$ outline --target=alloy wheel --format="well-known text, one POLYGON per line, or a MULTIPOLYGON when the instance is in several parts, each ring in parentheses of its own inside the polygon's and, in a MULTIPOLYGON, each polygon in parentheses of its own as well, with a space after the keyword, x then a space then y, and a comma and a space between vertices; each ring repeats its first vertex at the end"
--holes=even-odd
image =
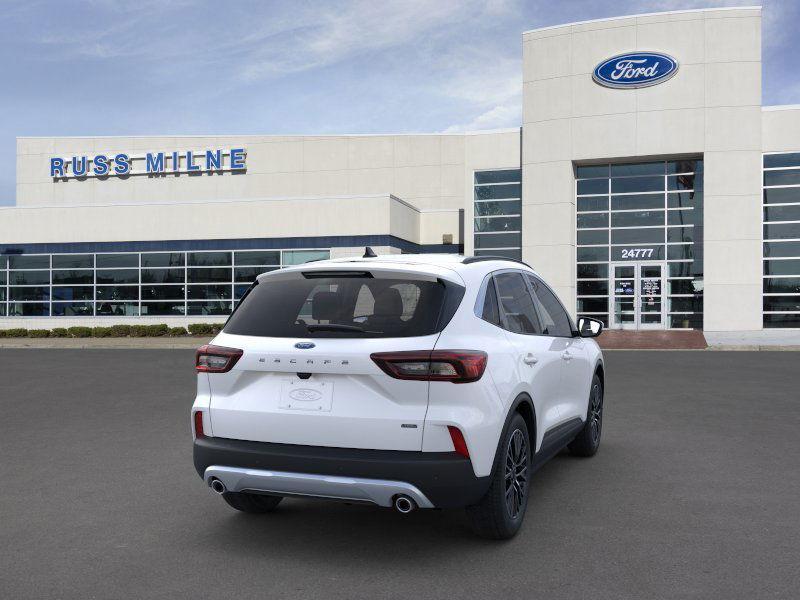
POLYGON ((602 420, 603 398, 601 388, 599 384, 595 384, 592 388, 589 413, 592 443, 596 446, 599 442, 602 426, 602 420))
POLYGON ((511 436, 507 445, 505 468, 505 497, 507 510, 512 519, 516 519, 520 514, 524 506, 527 491, 528 455, 527 441, 522 431, 517 428, 511 436))

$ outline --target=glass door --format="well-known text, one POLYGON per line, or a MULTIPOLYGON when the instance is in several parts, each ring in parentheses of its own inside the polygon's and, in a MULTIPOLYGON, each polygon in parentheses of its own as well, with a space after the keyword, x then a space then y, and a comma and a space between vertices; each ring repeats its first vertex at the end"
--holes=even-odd
POLYGON ((625 262, 627 263, 612 263, 611 327, 619 329, 664 329, 666 324, 663 296, 665 271, 665 263, 625 262))

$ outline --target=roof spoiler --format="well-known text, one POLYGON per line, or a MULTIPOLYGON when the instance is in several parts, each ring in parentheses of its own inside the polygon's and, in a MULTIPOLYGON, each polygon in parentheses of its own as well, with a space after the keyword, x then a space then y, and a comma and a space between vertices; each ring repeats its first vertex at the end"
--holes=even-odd
POLYGON ((533 270, 533 268, 529 264, 524 261, 502 256, 481 255, 479 256, 472 256, 466 257, 462 260, 462 264, 469 264, 486 261, 507 261, 512 262, 523 265, 533 270))

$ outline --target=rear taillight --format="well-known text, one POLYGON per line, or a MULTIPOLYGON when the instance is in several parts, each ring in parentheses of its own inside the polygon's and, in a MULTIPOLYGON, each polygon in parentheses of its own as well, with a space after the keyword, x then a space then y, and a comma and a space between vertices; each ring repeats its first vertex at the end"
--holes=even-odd
POLYGON ((469 451, 465 440, 463 434, 459 428, 454 426, 448 426, 448 430, 450 434, 453 445, 456 452, 466 458, 470 458, 469 451))
POLYGON ((205 345, 197 349, 196 356, 196 369, 198 372, 219 373, 229 372, 243 354, 242 350, 238 349, 209 345, 205 345))
POLYGON ((487 361, 487 354, 481 351, 467 350, 435 350, 433 351, 412 351, 373 353, 369 356, 385 373, 394 378, 408 380, 439 381, 449 381, 453 383, 467 383, 479 380, 484 373, 487 361))
POLYGON ((196 411, 193 416, 193 420, 195 437, 199 439, 205 437, 203 425, 203 415, 202 411, 196 411))

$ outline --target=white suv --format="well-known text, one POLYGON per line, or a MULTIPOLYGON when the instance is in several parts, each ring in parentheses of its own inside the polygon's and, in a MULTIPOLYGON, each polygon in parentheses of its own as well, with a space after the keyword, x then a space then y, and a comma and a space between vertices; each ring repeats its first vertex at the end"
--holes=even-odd
POLYGON ((591 456, 598 450, 602 421, 604 373, 602 353, 593 339, 603 329, 599 320, 579 319, 577 329, 554 293, 526 264, 501 257, 437 255, 375 256, 369 248, 364 257, 309 263, 260 275, 213 342, 197 351, 198 390, 192 410, 195 468, 206 483, 235 509, 256 514, 273 510, 285 495, 368 502, 406 512, 419 508, 466 508, 477 533, 489 538, 513 537, 524 519, 532 473, 566 445, 577 456, 591 456))

